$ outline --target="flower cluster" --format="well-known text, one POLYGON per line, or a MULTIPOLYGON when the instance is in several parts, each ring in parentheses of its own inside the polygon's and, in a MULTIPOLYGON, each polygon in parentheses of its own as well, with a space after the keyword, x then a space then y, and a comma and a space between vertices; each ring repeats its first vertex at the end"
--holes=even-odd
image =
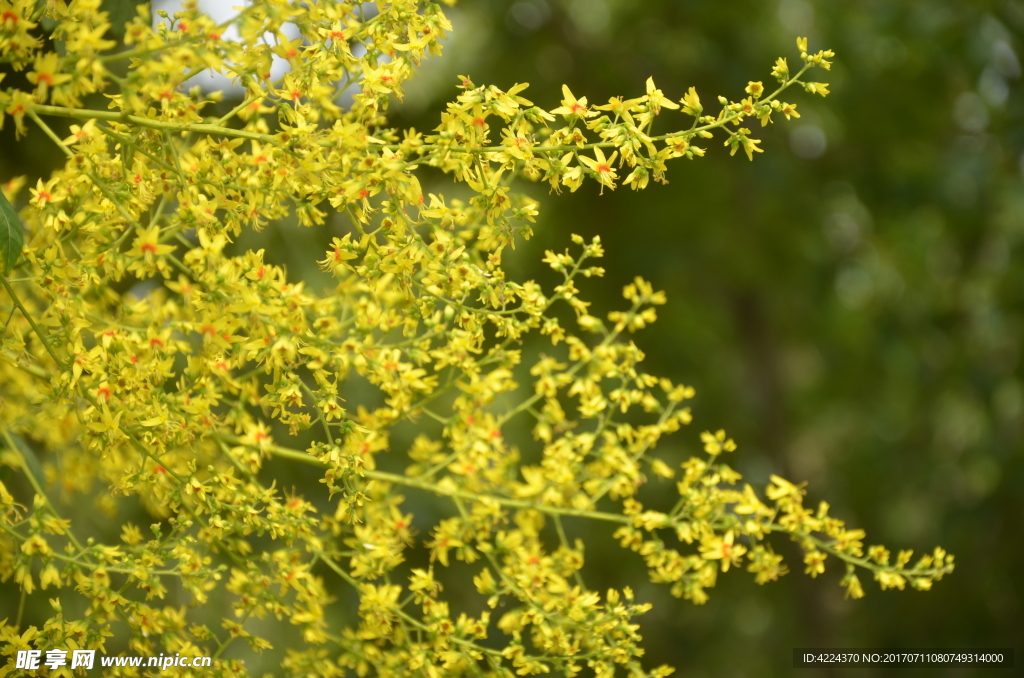
POLYGON ((804 489, 774 476, 765 502, 720 458, 737 447, 723 432, 702 434, 706 455, 674 469, 650 452, 663 437, 690 423, 693 389, 643 371, 643 353, 628 335, 653 322, 665 297, 640 277, 624 288, 625 308, 598 318, 579 294, 581 279, 601 275, 602 242, 573 236, 574 250, 544 257, 562 281, 551 289, 506 278, 501 253, 530 230, 538 205, 512 190, 516 176, 575 191, 587 178, 608 189, 664 181, 667 160, 705 154, 694 142, 720 134, 731 151, 761 152, 744 121, 799 116, 779 95, 794 84, 824 96, 827 85, 802 80, 808 68, 829 66, 830 50, 811 54, 801 39, 799 70, 777 61, 774 93, 755 81, 712 116, 693 89, 675 102, 649 79, 643 95, 595 106, 566 87, 561 105, 546 111, 520 96, 525 84, 504 91, 461 78, 462 90, 430 135, 388 128, 384 112, 422 59, 438 52, 450 25, 439 6, 408 0, 376 3, 253 1, 220 25, 190 4, 153 24, 144 7, 126 26, 123 50, 104 37, 110 26, 98 0, 0 0, 0 61, 27 72, 30 89, 0 89, 0 123, 39 127, 68 158, 63 168, 31 188, 20 217, 10 207, 21 181, 9 181, 0 200, 0 310, 7 319, 0 341, 0 463, 17 474, 0 485, 0 578, 17 582, 24 601, 59 590, 45 626, 23 628, 21 613, 0 623, 2 650, 103 647, 107 636, 123 633, 135 653, 213 655, 212 675, 244 675, 243 663, 219 658, 237 639, 259 652, 271 647, 273 622, 300 627, 303 641, 282 655, 287 675, 492 675, 551 672, 664 676, 671 668, 644 668, 636 618, 647 609, 627 588, 598 594, 583 581, 585 544, 569 540, 561 520, 572 517, 620 523, 616 538, 643 557, 654 580, 700 604, 720 571, 745 565, 762 584, 786 572, 765 538, 782 532, 801 544, 812 577, 830 555, 846 564, 848 595, 862 596, 858 567, 887 587, 926 589, 954 566, 940 549, 909 567, 910 553, 863 547, 864 533, 802 503, 804 489), (331 210, 348 218, 347 233, 325 244, 320 267, 335 279, 329 293, 309 289, 255 250, 229 256, 225 248, 242 232, 293 213, 300 225, 322 224, 331 210), (119 544, 81 538, 61 500, 90 495, 109 516, 133 501, 154 521, 147 527, 123 523, 119 544), (475 616, 452 613, 437 573, 455 560, 477 568, 473 582, 488 609, 475 616), (220 72, 244 86, 244 99, 220 117, 203 113, 216 97, 183 86, 202 71, 220 72), (271 461, 315 466, 324 487, 304 495, 280 491, 266 466, 271 461), (678 479, 678 503, 668 511, 645 510, 636 495, 649 476, 678 479), (436 166, 473 192, 465 202, 424 193, 415 169, 436 166), (409 512, 400 491, 440 495, 453 516, 423 525, 409 512), (343 590, 358 596, 358 622, 339 627, 329 608, 343 590), (655 133, 657 116, 676 111, 693 119, 685 130, 655 133), (422 431, 409 449, 394 449, 390 432, 405 421, 422 431), (523 452, 505 437, 511 431, 531 431, 535 450, 523 452), (549 344, 531 364, 523 364, 525 339, 549 344), (65 619, 62 599, 84 600, 81 618, 65 619), (229 616, 212 621, 204 602, 226 600, 229 616), (76 119, 68 137, 56 133, 46 118, 76 119), (404 474, 377 467, 384 456, 404 458, 404 474), (108 110, 84 107, 87 94, 105 93, 108 110), (418 548, 430 554, 428 568, 404 564, 418 548), (290 65, 285 76, 271 76, 274 57, 290 65), (302 36, 289 40, 283 25, 296 26, 302 36))

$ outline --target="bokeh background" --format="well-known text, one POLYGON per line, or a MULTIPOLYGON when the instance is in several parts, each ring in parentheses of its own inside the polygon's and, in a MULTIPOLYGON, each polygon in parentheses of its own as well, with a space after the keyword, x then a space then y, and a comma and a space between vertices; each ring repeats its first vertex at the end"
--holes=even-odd
MULTIPOLYGON (((928 593, 880 592, 873 583, 862 601, 843 600, 839 567, 815 581, 803 575, 796 549, 780 545, 794 571, 777 583, 757 587, 748 575, 729 572, 703 608, 669 598, 660 585, 638 585, 638 595, 656 606, 643 620, 652 665, 669 661, 685 676, 783 676, 792 674, 792 647, 894 647, 1017 646, 1024 637, 1024 532, 1021 347, 1024 324, 1024 98, 1021 87, 1024 3, 932 0, 855 2, 663 0, 493 0, 457 6, 453 41, 443 60, 434 61, 399 111, 399 120, 425 128, 453 91, 456 72, 504 87, 530 81, 527 97, 549 108, 559 100, 562 81, 597 104, 614 95, 637 96, 648 76, 677 97, 693 84, 707 101, 719 93, 737 97, 748 80, 770 81, 770 65, 778 55, 795 62, 794 37, 809 35, 812 49, 833 48, 838 55, 831 73, 813 76, 833 84, 826 99, 793 94, 803 118, 763 130, 765 153, 748 162, 714 143, 703 160, 673 162, 668 185, 598 194, 596 186, 545 200, 536 237, 516 253, 524 277, 541 276, 534 262, 545 248, 564 249, 567 233, 600 234, 607 247, 608 276, 583 291, 607 310, 620 303, 619 289, 638 273, 669 293, 658 322, 638 337, 651 369, 696 386, 695 427, 728 429, 740 446, 732 462, 760 487, 771 472, 810 482, 810 500, 828 499, 835 514, 868 531, 869 542, 920 550, 940 544, 957 554, 958 570, 928 593)), ((608 568, 607 580, 645 580, 638 559, 611 551, 588 561, 608 568)), ((693 430, 658 448, 659 453, 679 461, 696 449, 693 430)), ((927 669, 933 675, 987 675, 993 671, 927 669)))
MULTIPOLYGON (((696 386, 695 426, 662 444, 656 452, 675 463, 698 451, 698 430, 725 427, 740 445, 732 463, 758 487, 774 472, 810 484, 810 500, 828 499, 835 515, 868 531, 868 542, 923 551, 939 543, 957 556, 958 570, 928 593, 880 591, 871 583, 861 601, 844 600, 837 567, 815 581, 803 575, 796 547, 777 541, 793 571, 779 582, 759 587, 742 571, 721 577, 708 605, 695 607, 648 582, 640 559, 611 542, 606 527, 567 521, 569 532, 588 541, 587 583, 598 588, 632 583, 639 599, 656 604, 642 620, 650 665, 670 663, 684 676, 763 677, 791 675, 793 647, 1016 647, 1018 668, 1024 661, 1024 470, 1021 344, 1024 334, 1024 102, 1021 89, 1024 2, 1009 0, 861 0, 853 3, 804 0, 475 0, 450 9, 455 28, 443 57, 427 62, 392 115, 395 125, 432 130, 461 73, 482 84, 532 83, 525 95, 546 108, 557 107, 563 81, 594 103, 641 94, 648 75, 676 99, 692 84, 709 103, 720 93, 738 97, 748 80, 771 81, 770 66, 779 55, 796 64, 795 36, 809 35, 812 49, 833 48, 838 56, 829 77, 833 93, 826 99, 793 92, 802 119, 761 130, 764 152, 750 162, 711 142, 706 159, 672 161, 668 184, 636 193, 624 188, 599 196, 595 183, 557 197, 528 182, 518 187, 543 202, 534 238, 519 245, 507 262, 513 278, 549 280, 539 261, 544 250, 568 247, 570 234, 600 235, 607 247, 606 277, 582 288, 602 313, 621 306, 621 287, 640 273, 670 296, 656 324, 637 335, 651 371, 696 386)), ((268 247, 270 260, 287 263, 292 276, 315 278, 325 233, 284 223, 238 245, 268 247)), ((0 132, 0 181, 15 175, 45 176, 60 159, 36 133, 15 144, 10 126, 0 132)), ((1009 675, 1010 671, 918 669, 931 675, 1009 675)), ((858 669, 860 675, 888 675, 886 670, 858 669)))

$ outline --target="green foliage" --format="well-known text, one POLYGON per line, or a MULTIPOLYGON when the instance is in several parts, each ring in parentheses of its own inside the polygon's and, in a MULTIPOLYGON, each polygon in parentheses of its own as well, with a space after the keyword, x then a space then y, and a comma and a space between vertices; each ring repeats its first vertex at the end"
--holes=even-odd
POLYGON ((40 129, 67 158, 64 168, 34 187, 22 215, 30 238, 21 264, 10 258, 1 278, 9 321, 0 348, 2 463, 19 475, 3 484, 0 576, 19 585, 22 604, 40 588, 58 590, 42 628, 24 625, 20 610, 0 627, 5 650, 105 646, 111 633, 137 654, 209 654, 218 659, 210 674, 237 675, 247 670, 228 650, 237 638, 262 653, 293 625, 302 633, 276 656, 286 674, 500 675, 591 670, 597 675, 668 675, 670 668, 643 669, 637 617, 649 609, 627 586, 600 594, 584 583, 584 542, 567 538, 564 518, 612 523, 619 544, 639 554, 653 579, 676 596, 702 604, 721 573, 744 566, 762 584, 787 571, 767 539, 778 532, 798 543, 808 575, 820 575, 829 556, 843 563, 846 595, 864 596, 858 571, 887 588, 926 590, 954 567, 941 547, 920 557, 864 544, 865 534, 830 515, 828 503, 804 507, 805 488, 773 475, 763 498, 721 457, 737 448, 724 431, 702 433, 703 452, 675 469, 651 452, 663 437, 690 423, 693 389, 642 370, 643 353, 628 336, 654 322, 666 296, 640 277, 623 289, 626 307, 598 318, 576 286, 601 275, 602 240, 572 236, 573 249, 543 258, 558 280, 553 289, 506 278, 506 248, 531 235, 538 203, 511 189, 514 176, 576 191, 587 178, 604 188, 664 181, 667 161, 705 155, 693 142, 719 135, 732 154, 761 152, 744 120, 800 117, 780 94, 794 85, 824 97, 829 86, 802 79, 809 68, 830 66, 831 51, 808 52, 806 39, 797 40, 801 68, 775 62, 775 92, 752 80, 736 101, 721 96, 714 116, 692 87, 677 103, 648 79, 642 95, 594 106, 564 86, 561 105, 548 111, 520 96, 526 85, 477 87, 467 76, 431 135, 389 127, 384 113, 423 58, 437 53, 450 24, 439 6, 405 1, 378 5, 254 3, 220 26, 191 6, 153 26, 144 11, 125 26, 124 51, 105 37, 109 23, 95 0, 56 5, 2 0, 0 56, 32 85, 0 91, 0 111, 23 133, 40 129), (300 226, 323 226, 329 205, 347 221, 318 262, 332 286, 320 293, 252 249, 231 254, 232 241, 292 213, 300 226), (119 522, 121 543, 82 537, 60 504, 84 496, 119 522), (246 95, 224 115, 203 115, 219 97, 182 89, 192 76, 210 70, 238 79, 246 95), (454 611, 439 573, 468 567, 479 598, 471 611, 454 611), (279 463, 312 467, 320 484, 283 492, 274 481, 279 463), (402 488, 444 498, 451 515, 423 518, 409 512, 402 488), (676 479, 674 506, 646 507, 638 494, 649 478, 676 479), (423 166, 449 174, 465 200, 422 191, 423 166), (679 109, 690 125, 654 131, 660 114, 679 109), (402 425, 416 432, 404 452, 392 445, 402 425), (77 119, 64 139, 44 118, 77 119), (286 76, 271 78, 272 54, 290 63, 286 76), (136 503, 149 531, 123 517, 136 503), (103 92, 111 109, 91 105, 88 96, 103 92), (300 28, 301 41, 283 35, 285 22, 300 28), (49 52, 39 27, 64 48, 49 52))
POLYGON ((13 270, 24 246, 24 235, 21 223, 13 207, 5 195, 0 192, 0 275, 13 270))

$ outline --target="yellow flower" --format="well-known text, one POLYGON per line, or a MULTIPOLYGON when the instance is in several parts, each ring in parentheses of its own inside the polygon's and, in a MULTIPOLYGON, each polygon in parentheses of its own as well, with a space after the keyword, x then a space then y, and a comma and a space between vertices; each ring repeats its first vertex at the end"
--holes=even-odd
POLYGON ((166 276, 170 275, 169 267, 166 261, 166 256, 174 251, 175 247, 170 245, 160 244, 159 239, 161 231, 160 226, 152 226, 151 228, 140 230, 134 240, 132 247, 129 251, 129 255, 137 258, 128 266, 130 270, 142 276, 146 276, 158 271, 166 276))
POLYGON ((673 109, 678 109, 679 105, 665 97, 661 90, 656 88, 652 77, 649 77, 646 82, 646 99, 653 112, 657 115, 662 107, 673 109))
POLYGON ((733 452, 736 448, 736 443, 731 439, 727 439, 725 430, 718 430, 714 435, 706 431, 701 434, 701 439, 704 444, 705 451, 712 456, 716 456, 722 452, 733 452))
POLYGON ((688 91, 681 100, 683 107, 682 109, 684 113, 694 116, 699 116, 703 110, 699 97, 694 87, 691 86, 688 91))
POLYGON ((563 98, 561 102, 561 106, 550 111, 553 114, 561 115, 567 118, 588 118, 597 114, 587 109, 587 98, 583 97, 576 99, 567 85, 562 85, 563 98))
POLYGON ((25 76, 30 82, 36 86, 35 99, 41 103, 45 102, 50 89, 67 82, 72 79, 71 75, 59 72, 59 56, 54 52, 50 52, 36 59, 34 69, 25 76))
POLYGON ((820 574, 824 573, 825 569, 824 563, 828 555, 818 550, 811 550, 806 553, 804 557, 804 562, 806 566, 805 573, 815 578, 820 574))
POLYGON ((823 97, 827 96, 830 92, 827 83, 809 82, 804 84, 805 91, 818 94, 823 97))
POLYGON ((743 545, 735 543, 735 533, 730 529, 723 537, 716 536, 703 538, 700 548, 701 557, 708 560, 720 560, 720 567, 722 572, 727 572, 730 567, 734 565, 738 566, 747 550, 743 545))
POLYGON ((606 158, 600 147, 594 147, 595 159, 584 156, 580 156, 580 161, 596 174, 596 177, 599 183, 612 189, 616 188, 615 187, 616 172, 612 166, 616 159, 618 154, 614 151, 610 158, 606 158))
MULTIPOLYGON (((0 358, 0 461, 34 490, 31 508, 21 505, 0 483, 0 520, 5 522, 0 574, 22 590, 73 585, 99 630, 120 617, 138 648, 159 643, 184 655, 205 655, 223 630, 259 651, 289 623, 302 628, 286 666, 326 675, 472 673, 486 658, 493 672, 574 674, 585 663, 599 676, 636 664, 642 652, 636 618, 647 610, 627 588, 603 596, 579 583, 585 545, 567 540, 559 520, 567 514, 621 523, 613 538, 642 558, 651 578, 675 595, 702 604, 718 575, 743 562, 761 584, 787 571, 763 540, 780 531, 808 548, 821 542, 852 567, 860 566, 863 532, 802 506, 803 488, 773 476, 768 505, 718 455, 736 448, 724 431, 701 434, 707 456, 682 462, 677 501, 645 507, 638 499, 648 476, 677 476, 649 451, 692 419, 693 389, 646 373, 641 348, 624 335, 655 322, 666 296, 640 277, 624 287, 625 306, 601 318, 581 293, 581 277, 603 276, 601 241, 571 236, 571 250, 545 252, 555 285, 517 281, 503 262, 504 248, 530 236, 538 202, 517 190, 519 176, 576 191, 587 178, 614 189, 623 165, 634 190, 665 180, 670 158, 703 156, 693 138, 725 135, 732 151, 759 152, 738 117, 798 114, 751 81, 741 102, 720 99, 725 114, 708 118, 693 87, 680 101, 694 126, 647 136, 660 109, 678 109, 649 78, 642 98, 613 98, 593 111, 565 85, 560 107, 548 113, 521 96, 527 85, 478 86, 465 77, 436 130, 395 130, 386 113, 422 60, 439 52, 450 24, 438 4, 393 0, 368 17, 358 3, 256 3, 220 24, 192 3, 153 22, 145 5, 125 28, 126 51, 111 52, 110 22, 100 0, 0 0, 0 51, 14 70, 28 69, 27 80, 0 91, 0 122, 12 115, 20 136, 31 121, 56 140, 40 110, 79 120, 62 143, 68 162, 31 189, 28 204, 6 223, 31 235, 0 305, 8 312, 0 358), (331 285, 303 283, 262 249, 247 249, 249 230, 287 220, 338 230, 321 246, 331 285), (452 614, 434 568, 487 561, 473 582, 512 639, 496 651, 474 641, 488 637, 489 615, 452 614), (113 519, 125 501, 151 517, 152 540, 128 522, 111 544, 78 538, 83 520, 47 497, 80 492, 113 519), (244 91, 241 103, 211 109, 220 97, 182 85, 203 70, 224 73, 244 91), (443 503, 413 517, 401 492, 405 486, 443 503), (344 590, 358 597, 358 620, 334 629, 344 590), (154 604, 173 583, 192 606, 154 604), (431 568, 402 569, 420 547, 430 552, 431 568), (448 177, 461 200, 423 191, 448 177), (230 602, 231 612, 206 615, 209 600, 230 602), (541 355, 531 343, 550 339, 558 358, 541 355), (284 24, 302 26, 302 38, 282 35, 284 24), (289 62, 284 76, 271 72, 275 57, 289 62), (415 520, 430 537, 417 542, 415 520)), ((926 588, 953 569, 953 557, 938 549, 909 569, 911 554, 872 547, 870 567, 884 586, 926 588)), ((57 598, 45 629, 57 647, 89 636, 84 623, 63 618, 57 598)), ((39 630, 6 637, 19 650, 41 643, 39 630)), ((808 67, 827 67, 830 51, 803 57, 808 67)), ((845 582, 849 595, 863 595, 856 579, 845 582)))

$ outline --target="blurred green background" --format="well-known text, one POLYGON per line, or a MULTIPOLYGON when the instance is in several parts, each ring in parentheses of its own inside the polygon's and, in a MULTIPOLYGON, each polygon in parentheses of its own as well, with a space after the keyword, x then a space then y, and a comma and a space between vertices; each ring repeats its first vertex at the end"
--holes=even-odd
MULTIPOLYGON (((601 236, 608 249, 606 278, 582 289, 601 311, 619 306, 621 286, 640 273, 670 295, 658 322, 638 336, 651 370, 696 386, 695 427, 728 429, 740 446, 732 462, 761 488, 771 472, 810 482, 810 500, 830 500, 834 514, 868 531, 868 542, 921 551, 939 543, 957 555, 958 570, 928 593, 879 591, 872 582, 863 601, 843 600, 838 566, 817 581, 804 576, 795 547, 779 544, 794 571, 777 583, 759 587, 744 573, 724 575, 704 608, 672 599, 661 585, 637 585, 639 597, 656 605, 642 620, 651 664, 670 662, 685 676, 790 676, 792 647, 928 647, 1017 646, 1024 637, 1024 456, 1021 437, 1024 406, 1020 364, 1024 314, 1024 107, 1019 56, 1024 45, 1024 3, 932 0, 859 2, 660 0, 495 0, 460 4, 452 12, 456 30, 444 58, 427 64, 395 120, 429 129, 460 73, 503 87, 530 81, 527 97, 548 109, 558 103, 562 81, 597 104, 614 95, 637 96, 649 75, 671 97, 694 84, 707 102, 720 93, 737 98, 748 80, 770 81, 769 67, 778 55, 796 63, 794 37, 808 35, 812 50, 831 48, 838 54, 832 72, 812 75, 833 84, 829 98, 787 93, 804 117, 760 130, 765 151, 750 163, 712 141, 705 159, 670 164, 669 185, 599 194, 596 186, 544 200, 537 234, 512 261, 520 278, 543 276, 536 262, 545 248, 564 249, 569 232, 601 236)), ((603 583, 646 580, 638 557, 588 550, 589 569, 605 568, 603 583)), ((677 461, 696 451, 696 431, 685 431, 659 447, 658 453, 677 461)), ((932 675, 989 675, 993 670, 917 669, 932 675)), ((887 674, 858 668, 859 675, 887 674)))
MULTIPOLYGON (((703 608, 670 598, 666 587, 649 584, 639 557, 617 548, 604 527, 568 521, 566 529, 588 541, 587 583, 597 588, 629 584, 656 608, 642 619, 650 666, 672 663, 682 676, 790 676, 793 647, 938 647, 1024 646, 1024 474, 1021 342, 1024 335, 1024 103, 1019 56, 1024 45, 1024 1, 864 0, 859 2, 662 0, 478 0, 450 9, 455 29, 442 58, 428 61, 393 114, 394 125, 433 129, 444 103, 456 95, 456 73, 505 88, 530 81, 526 96, 545 108, 557 107, 563 81, 597 105, 614 95, 637 96, 651 74, 668 96, 678 98, 692 84, 709 103, 720 93, 737 98, 748 80, 771 81, 770 66, 779 55, 796 64, 795 36, 809 35, 812 50, 831 47, 838 54, 832 72, 813 76, 831 83, 833 95, 786 94, 804 117, 759 130, 765 152, 749 162, 711 141, 706 159, 672 161, 667 186, 599 193, 595 184, 550 199, 541 185, 519 186, 543 201, 534 239, 520 244, 507 263, 513 278, 549 280, 539 261, 545 248, 564 250, 570 233, 601 236, 607 248, 605 279, 588 281, 582 293, 602 313, 622 306, 621 287, 640 273, 670 296, 657 324, 637 335, 650 371, 696 386, 695 426, 662 444, 656 452, 675 463, 698 451, 698 430, 725 427, 740 445, 731 462, 760 488, 772 472, 810 483, 810 501, 830 500, 834 515, 868 531, 868 542, 923 551, 939 543, 957 556, 958 570, 928 593, 881 591, 867 582, 865 600, 844 601, 837 566, 816 581, 804 576, 796 547, 776 541, 793 571, 779 582, 760 587, 743 571, 724 575, 703 608)), ((325 234, 284 225, 261 238, 294 275, 313 274, 325 234)), ((9 126, 0 135, 0 181, 16 174, 44 176, 59 158, 34 135, 16 145, 9 126)), ((927 675, 1009 675, 1012 671, 930 668, 927 675)), ((689 122, 669 110, 655 131, 689 122)), ((858 675, 887 675, 896 671, 860 669, 858 675)))

